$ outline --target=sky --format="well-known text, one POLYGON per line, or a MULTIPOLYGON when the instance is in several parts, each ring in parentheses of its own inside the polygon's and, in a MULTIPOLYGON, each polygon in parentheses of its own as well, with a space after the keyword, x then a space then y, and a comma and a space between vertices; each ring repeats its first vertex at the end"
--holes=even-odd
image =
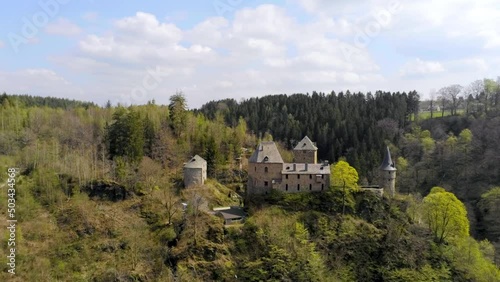
POLYGON ((340 91, 418 91, 424 99, 430 92, 452 84, 467 85, 476 79, 500 77, 500 0, 426 0, 414 1, 388 0, 280 0, 276 1, 244 0, 167 1, 153 0, 131 1, 103 0, 27 0, 4 2, 0 15, 0 92, 58 97, 89 101, 103 105, 109 100, 114 104, 142 104, 154 99, 157 104, 168 104, 170 96, 180 91, 184 93, 190 108, 198 108, 208 101, 229 98, 239 100, 266 95, 340 91))

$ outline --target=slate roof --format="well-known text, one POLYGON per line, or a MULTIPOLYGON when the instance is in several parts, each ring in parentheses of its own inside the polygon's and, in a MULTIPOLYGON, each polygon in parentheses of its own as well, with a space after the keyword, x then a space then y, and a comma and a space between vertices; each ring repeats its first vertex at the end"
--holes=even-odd
POLYGON ((189 162, 184 165, 184 168, 202 168, 205 164, 206 166, 206 161, 198 155, 195 155, 189 162))
POLYGON ((255 151, 249 159, 250 164, 251 163, 282 163, 284 162, 274 142, 261 142, 263 143, 259 144, 255 151))
POLYGON ((389 147, 387 147, 386 150, 384 157, 384 159, 379 169, 381 170, 388 171, 396 171, 395 165, 391 158, 389 147))
POLYGON ((306 136, 295 146, 294 150, 318 150, 318 149, 310 139, 306 136))
POLYGON ((231 220, 244 218, 246 215, 242 207, 227 207, 225 208, 218 208, 214 209, 214 213, 216 214, 220 214, 225 220, 231 220))
POLYGON ((330 167, 329 165, 319 164, 307 164, 307 171, 306 168, 306 164, 302 163, 284 163, 283 165, 282 174, 319 174, 317 175, 326 174, 330 174, 330 167), (295 164, 295 168, 294 170, 294 166, 295 164))

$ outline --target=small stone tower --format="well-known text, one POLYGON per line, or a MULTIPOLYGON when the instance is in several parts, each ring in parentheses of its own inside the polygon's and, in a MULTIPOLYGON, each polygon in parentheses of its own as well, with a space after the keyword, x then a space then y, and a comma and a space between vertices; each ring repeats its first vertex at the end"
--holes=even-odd
POLYGON ((187 188, 191 186, 198 185, 203 185, 207 177, 207 163, 204 159, 197 155, 190 159, 190 161, 184 165, 184 186, 187 188))
POLYGON ((300 163, 317 164, 317 151, 318 149, 312 141, 306 136, 295 146, 294 151, 294 155, 295 163, 300 163))
POLYGON ((385 153, 383 162, 380 167, 380 172, 382 184, 382 186, 384 190, 384 194, 389 195, 387 196, 392 197, 394 196, 396 192, 395 188, 396 172, 397 170, 393 161, 392 162, 390 151, 388 146, 385 153))

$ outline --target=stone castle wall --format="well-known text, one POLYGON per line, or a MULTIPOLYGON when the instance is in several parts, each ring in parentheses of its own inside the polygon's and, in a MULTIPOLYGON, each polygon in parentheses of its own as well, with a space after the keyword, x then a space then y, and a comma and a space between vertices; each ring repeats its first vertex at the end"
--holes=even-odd
POLYGON ((316 164, 317 162, 317 152, 315 151, 299 150, 295 150, 294 153, 294 162, 297 163, 305 163, 316 164))
POLYGON ((206 178, 206 172, 204 177, 203 173, 203 169, 201 168, 184 168, 184 185, 186 188, 191 186, 204 184, 204 182, 206 178))
POLYGON ((281 183, 279 190, 289 193, 303 192, 312 191, 322 191, 327 190, 330 182, 330 175, 326 174, 323 174, 322 177, 317 177, 316 174, 284 174, 281 183))
POLYGON ((249 163, 248 168, 249 173, 249 177, 247 187, 247 193, 252 194, 261 194, 266 192, 275 187, 277 182, 281 181, 281 172, 284 164, 278 163, 249 163), (276 182, 273 186, 273 179, 276 182))

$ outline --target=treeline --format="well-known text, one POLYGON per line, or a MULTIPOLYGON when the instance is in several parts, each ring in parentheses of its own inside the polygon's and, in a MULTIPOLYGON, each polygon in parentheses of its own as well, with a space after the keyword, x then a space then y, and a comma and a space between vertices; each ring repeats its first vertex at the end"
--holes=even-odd
POLYGON ((370 181, 375 177, 373 169, 380 164, 382 152, 387 140, 397 145, 400 129, 407 126, 419 109, 419 96, 417 92, 401 93, 378 92, 374 94, 352 93, 348 92, 333 93, 328 94, 315 92, 311 94, 275 95, 249 99, 239 103, 232 99, 208 102, 199 111, 209 118, 213 119, 221 114, 228 125, 235 125, 242 116, 248 125, 248 129, 258 136, 262 136, 266 133, 270 133, 275 140, 283 142, 288 149, 292 149, 305 134, 317 143, 319 158, 333 162, 344 156, 359 172, 370 181))
POLYGON ((73 99, 71 100, 66 98, 46 97, 26 95, 9 95, 4 92, 0 97, 0 105, 7 103, 24 107, 41 107, 58 108, 67 109, 81 107, 86 108, 93 107, 97 107, 96 103, 79 101, 73 99))
POLYGON ((257 144, 255 138, 248 134, 245 120, 240 120, 235 127, 228 127, 221 120, 210 121, 201 114, 188 111, 184 96, 181 94, 172 96, 170 105, 163 106, 150 103, 142 106, 120 107, 88 107, 80 106, 64 110, 59 108, 13 105, 11 95, 0 104, 0 154, 5 155, 16 156, 19 163, 26 167, 60 170, 68 174, 78 176, 79 184, 94 179, 109 179, 119 181, 128 179, 131 184, 137 175, 137 169, 145 157, 159 164, 174 175, 181 171, 182 164, 197 153, 209 162, 209 174, 213 176, 222 170, 232 168, 244 147, 253 147, 257 144))

